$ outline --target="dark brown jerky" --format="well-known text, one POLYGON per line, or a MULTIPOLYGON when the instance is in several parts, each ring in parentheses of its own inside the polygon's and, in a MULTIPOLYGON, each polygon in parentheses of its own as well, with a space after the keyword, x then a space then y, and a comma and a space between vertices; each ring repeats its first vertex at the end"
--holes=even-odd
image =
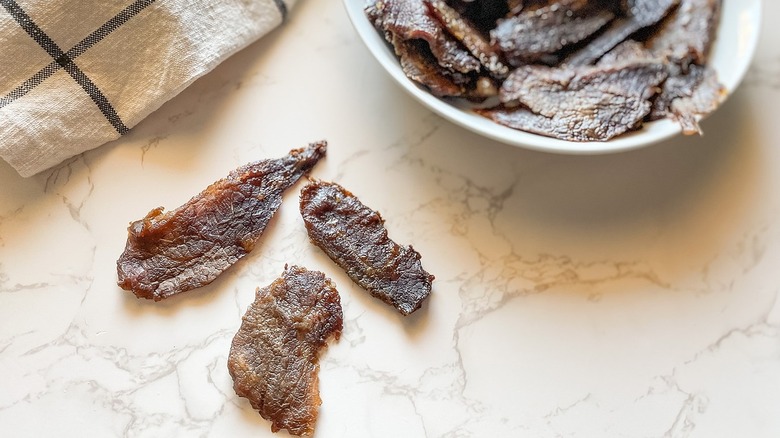
POLYGON ((539 66, 531 66, 518 69, 504 82, 500 94, 501 102, 522 105, 515 108, 502 107, 477 111, 481 114, 507 126, 570 141, 606 141, 638 126, 651 109, 650 99, 656 92, 656 88, 666 77, 665 66, 656 62, 635 62, 618 66, 571 69, 558 69, 539 66))
POLYGON ((477 30, 456 11, 441 0, 427 0, 426 2, 430 7, 430 12, 452 36, 462 43, 480 62, 495 78, 504 78, 509 72, 508 67, 502 62, 500 53, 477 30))
POLYGON ((670 117, 681 125, 684 134, 690 135, 695 134, 701 134, 701 129, 698 123, 698 119, 714 111, 722 100, 725 94, 725 88, 719 83, 716 72, 707 66, 690 65, 686 73, 678 72, 667 79, 664 84, 661 92, 654 102, 650 119, 654 120, 666 117, 670 117))
POLYGON ((388 37, 388 41, 394 44, 399 41, 406 41, 418 39, 424 40, 429 45, 431 52, 443 68, 462 73, 477 72, 480 68, 480 62, 467 51, 460 47, 459 43, 445 32, 439 22, 430 15, 424 0, 374 0, 366 8, 366 13, 376 27, 388 37))
POLYGON ((292 151, 285 157, 254 162, 234 170, 225 178, 216 182, 177 209, 164 213, 162 207, 154 209, 144 218, 129 224, 126 248, 117 261, 118 285, 133 292, 136 296, 157 301, 178 293, 208 284, 229 267, 252 250, 269 221, 281 204, 283 192, 311 169, 326 152, 326 141, 292 151))
POLYGON ((667 69, 668 77, 662 85, 659 93, 653 102, 652 109, 646 120, 656 120, 668 117, 674 120, 680 124, 685 135, 702 134, 698 120, 715 110, 725 95, 725 88, 718 82, 717 74, 711 67, 693 64, 688 66, 686 71, 680 66, 658 58, 656 54, 648 50, 639 42, 628 40, 620 45, 599 60, 599 66, 604 66, 622 62, 641 61, 641 60, 662 62, 667 69))
POLYGON ((410 41, 395 41, 393 45, 399 58, 402 69, 407 77, 428 88, 432 94, 439 97, 454 96, 462 96, 465 91, 464 86, 456 81, 458 73, 454 74, 444 69, 435 62, 426 47, 421 46, 425 43, 415 40, 410 41))
POLYGON ((339 295, 332 281, 320 272, 293 266, 284 270, 283 275, 268 286, 257 290, 255 299, 242 318, 242 323, 232 342, 227 364, 237 394, 248 399, 252 407, 258 411, 262 417, 272 422, 271 427, 273 432, 286 428, 293 435, 313 435, 321 400, 318 387, 319 357, 321 351, 331 338, 339 339, 343 325, 343 317, 339 295))
POLYGON ((318 246, 357 283, 376 297, 391 305, 404 315, 410 314, 419 308, 424 300, 430 293, 434 277, 421 267, 420 256, 411 246, 403 247, 389 239, 381 216, 363 204, 351 193, 337 184, 314 180, 301 191, 300 205, 301 213, 311 241, 318 246))
POLYGON ((524 9, 516 16, 498 21, 497 26, 490 33, 492 39, 505 54, 509 63, 514 66, 518 66, 533 62, 543 61, 552 54, 570 45, 584 40, 598 31, 613 19, 614 15, 609 9, 594 7, 594 1, 580 0, 561 0, 539 8, 524 9))
POLYGON ((597 37, 587 45, 567 58, 563 63, 572 66, 590 65, 596 61, 630 36, 643 28, 657 24, 678 4, 680 0, 626 0, 626 16, 613 21, 605 32, 597 37))
POLYGON ((655 35, 648 40, 648 46, 655 54, 668 58, 672 63, 677 63, 684 67, 691 63, 705 65, 715 34, 720 18, 721 0, 681 0, 680 6, 661 26, 655 35))
POLYGON ((716 109, 725 95, 725 89, 719 82, 715 71, 705 66, 720 18, 721 0, 681 0, 680 6, 662 24, 658 30, 647 42, 650 51, 656 56, 667 58, 669 65, 669 77, 654 104, 650 119, 653 120, 668 116, 680 124, 685 134, 702 133, 698 120, 716 109))

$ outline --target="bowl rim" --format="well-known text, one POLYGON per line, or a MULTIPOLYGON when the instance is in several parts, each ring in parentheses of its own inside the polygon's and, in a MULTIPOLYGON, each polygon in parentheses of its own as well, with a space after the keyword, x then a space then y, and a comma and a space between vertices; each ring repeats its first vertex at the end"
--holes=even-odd
MULTIPOLYGON (((381 35, 370 22, 364 12, 364 6, 368 0, 343 0, 344 7, 351 22, 361 40, 375 59, 401 88, 430 110, 451 122, 484 137, 503 143, 527 149, 555 153, 584 155, 613 153, 637 149, 663 141, 683 133, 680 125, 670 119, 666 119, 645 123, 642 129, 622 135, 604 142, 575 142, 557 139, 510 128, 492 121, 471 111, 456 101, 442 99, 434 96, 420 85, 405 76, 395 55, 381 35)), ((718 106, 722 106, 738 87, 746 75, 756 51, 759 39, 763 4, 762 0, 752 0, 752 4, 743 0, 723 0, 724 4, 720 13, 725 15, 725 3, 740 2, 746 11, 750 11, 753 18, 749 23, 753 26, 746 39, 735 38, 728 43, 740 44, 740 59, 744 61, 736 66, 733 72, 724 79, 721 70, 717 69, 721 82, 727 91, 725 96, 718 106)), ((711 51, 715 52, 719 44, 723 44, 724 38, 721 34, 725 26, 721 25, 711 51)), ((745 16, 733 19, 745 21, 745 16)))

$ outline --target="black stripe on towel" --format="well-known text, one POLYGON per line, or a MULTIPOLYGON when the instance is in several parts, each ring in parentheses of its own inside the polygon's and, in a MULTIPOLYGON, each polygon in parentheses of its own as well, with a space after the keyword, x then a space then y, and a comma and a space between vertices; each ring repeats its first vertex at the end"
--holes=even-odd
POLYGON ((287 15, 288 13, 288 9, 286 5, 283 0, 274 0, 274 2, 279 10, 282 18, 282 21, 286 21, 287 15))
POLYGON ((123 135, 129 131, 108 100, 98 87, 83 73, 73 61, 71 53, 76 56, 81 54, 155 0, 146 0, 136 1, 111 20, 99 28, 65 54, 60 47, 46 34, 18 4, 15 0, 0 0, 0 4, 35 41, 54 59, 54 63, 50 64, 19 86, 8 95, 0 99, 0 107, 4 106, 27 93, 58 70, 57 66, 62 67, 81 87, 90 97, 117 132, 123 135))

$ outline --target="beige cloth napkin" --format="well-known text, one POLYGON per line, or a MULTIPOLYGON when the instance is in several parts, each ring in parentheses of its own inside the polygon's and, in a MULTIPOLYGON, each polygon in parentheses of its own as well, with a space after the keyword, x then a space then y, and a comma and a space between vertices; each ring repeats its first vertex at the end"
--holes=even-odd
POLYGON ((24 176, 30 176, 59 163, 65 159, 120 137, 149 114, 229 56, 278 26, 295 0, 0 0, 0 117, 0 156, 24 176))

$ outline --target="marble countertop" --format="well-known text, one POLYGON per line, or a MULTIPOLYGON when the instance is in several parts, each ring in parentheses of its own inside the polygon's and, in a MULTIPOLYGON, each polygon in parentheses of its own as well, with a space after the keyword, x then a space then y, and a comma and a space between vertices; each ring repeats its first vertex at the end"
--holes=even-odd
POLYGON ((533 152, 484 140, 433 115, 400 91, 358 41, 340 2, 306 1, 295 7, 286 25, 228 60, 136 127, 128 136, 26 180, 2 162, 0 169, 0 431, 8 437, 227 437, 271 437, 270 424, 234 393, 226 365, 229 346, 256 287, 269 284, 289 262, 324 271, 339 286, 345 317, 344 334, 321 356, 320 389, 322 400, 317 437, 780 437, 780 104, 780 3, 766 2, 765 25, 757 57, 743 86, 704 125, 704 137, 679 138, 634 152, 600 156, 566 156, 533 152), (138 299, 116 287, 116 260, 124 247, 127 224, 156 206, 176 207, 233 168, 255 159, 275 157, 323 137, 330 142, 329 154, 312 175, 341 183, 384 216, 392 239, 413 244, 436 279, 432 296, 421 311, 405 319, 357 287, 309 241, 297 210, 297 186, 291 191, 255 251, 207 287, 157 303, 138 299))

